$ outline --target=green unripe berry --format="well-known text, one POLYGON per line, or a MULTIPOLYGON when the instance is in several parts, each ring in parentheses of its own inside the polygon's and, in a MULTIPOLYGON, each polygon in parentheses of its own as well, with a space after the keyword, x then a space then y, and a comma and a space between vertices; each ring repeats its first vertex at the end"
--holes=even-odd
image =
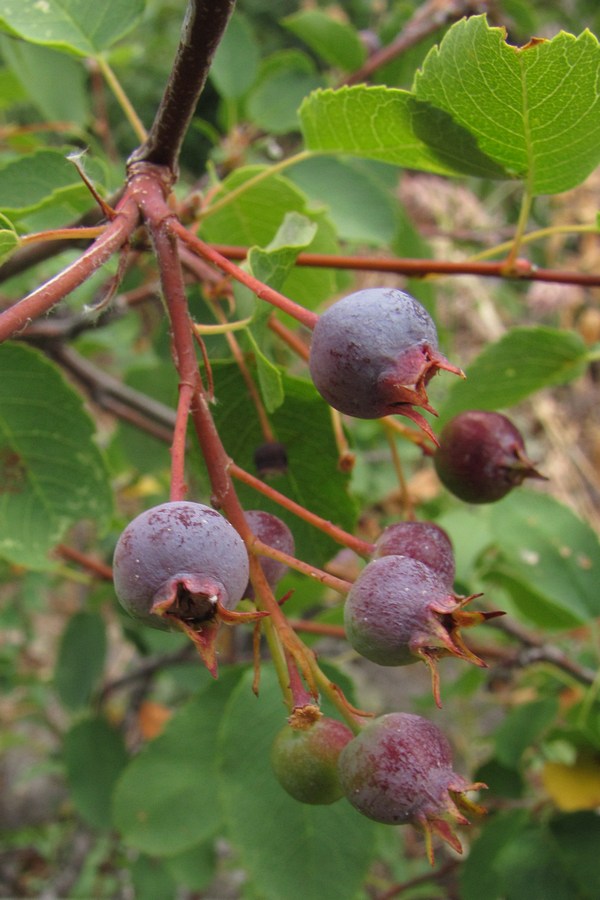
POLYGON ((271 762, 276 778, 289 795, 302 803, 327 805, 340 799, 343 793, 339 782, 337 762, 343 748, 353 737, 351 730, 339 721, 329 718, 322 718, 308 728, 297 728, 287 725, 277 734, 272 747, 271 762))

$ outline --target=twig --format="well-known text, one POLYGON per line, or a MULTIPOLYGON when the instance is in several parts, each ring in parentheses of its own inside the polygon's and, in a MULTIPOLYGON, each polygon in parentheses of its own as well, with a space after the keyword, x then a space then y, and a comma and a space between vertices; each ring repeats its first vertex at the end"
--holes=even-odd
POLYGON ((233 477, 250 486, 315 527, 327 534, 335 541, 353 550, 361 556, 368 556, 374 551, 374 545, 358 538, 319 516, 292 500, 235 464, 230 461, 229 470, 233 477))
MULTIPOLYGON (((580 285, 585 286, 600 286, 600 275, 562 270, 539 268, 527 260, 521 259, 517 260, 513 269, 507 271, 505 261, 493 262, 450 261, 406 258, 391 258, 372 256, 354 256, 308 253, 302 252, 296 258, 295 265, 322 268, 330 268, 361 271, 383 272, 407 275, 413 277, 425 277, 429 275, 470 275, 528 281, 538 281, 580 285)), ((244 247, 224 245, 211 245, 214 252, 232 260, 242 260, 246 258, 248 250, 244 247)))
POLYGON ((430 0, 418 8, 394 41, 372 54, 360 68, 340 82, 340 86, 357 84, 365 81, 377 70, 393 60, 420 42, 446 24, 460 18, 467 13, 475 11, 483 12, 484 3, 471 0, 430 0))
POLYGON ((116 252, 125 245, 138 223, 139 215, 137 206, 130 198, 126 197, 113 220, 107 224, 104 233, 74 262, 44 284, 0 314, 0 342, 23 330, 33 319, 47 312, 77 287, 83 283, 116 252))
POLYGON ((181 147, 209 72, 211 63, 234 8, 235 0, 189 0, 185 16, 179 45, 167 84, 158 110, 146 140, 130 157, 130 164, 145 162, 166 167, 175 177, 181 147))

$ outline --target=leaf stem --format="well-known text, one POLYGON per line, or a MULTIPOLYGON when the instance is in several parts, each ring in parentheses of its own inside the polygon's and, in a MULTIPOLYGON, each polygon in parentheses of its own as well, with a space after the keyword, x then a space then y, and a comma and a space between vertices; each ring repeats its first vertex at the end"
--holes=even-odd
POLYGON ((312 330, 318 319, 318 315, 310 311, 268 286, 240 268, 218 252, 210 245, 202 241, 194 235, 176 219, 172 218, 170 222, 170 228, 193 252, 207 260, 227 274, 246 286, 259 298, 269 302, 312 330))
POLYGON ((127 120, 130 124, 138 140, 144 142, 147 138, 147 132, 111 66, 103 55, 99 55, 96 59, 99 68, 106 82, 109 86, 124 114, 127 120))
POLYGON ((320 154, 315 151, 304 150, 262 169, 242 184, 220 197, 213 203, 206 206, 198 215, 199 222, 208 217, 236 200, 245 193, 272 176, 280 173, 291 167, 320 154))
POLYGON ((231 475, 235 478, 252 487, 256 490, 328 535, 338 543, 351 549, 362 556, 368 556, 374 551, 374 545, 358 538, 319 516, 287 497, 256 477, 250 474, 233 462, 230 462, 229 469, 231 475))
POLYGON ((523 196, 516 229, 509 254, 504 263, 503 269, 509 274, 515 270, 519 253, 530 216, 533 199, 533 195, 528 184, 526 185, 523 196))

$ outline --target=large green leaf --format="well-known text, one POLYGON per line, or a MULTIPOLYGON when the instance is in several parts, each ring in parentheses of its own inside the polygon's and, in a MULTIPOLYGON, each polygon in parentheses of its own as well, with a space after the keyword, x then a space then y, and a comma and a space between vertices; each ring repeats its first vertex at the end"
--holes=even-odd
POLYGON ((508 714, 495 734, 496 746, 496 755, 501 764, 509 768, 518 768, 522 755, 543 733, 554 721, 558 712, 558 701, 553 696, 514 707, 508 714))
POLYGON ((322 75, 318 73, 312 59, 297 50, 282 50, 276 52, 262 62, 258 78, 247 99, 246 112, 253 124, 264 130, 277 134, 285 134, 291 131, 297 131, 299 126, 297 110, 305 97, 318 88, 323 87, 324 80, 322 75))
POLYGON ((29 99, 46 121, 60 121, 69 122, 82 127, 87 123, 91 115, 90 93, 88 87, 88 74, 81 62, 49 48, 20 41, 12 40, 3 35, 0 40, 2 55, 27 93, 29 99))
POLYGON ((571 873, 562 858, 559 835, 554 833, 546 823, 531 822, 525 810, 511 810, 497 813, 484 828, 481 835, 475 842, 461 870, 461 900, 480 900, 484 897, 494 900, 566 900, 590 900, 597 895, 597 882, 584 885, 584 880, 571 873))
POLYGON ((226 98, 239 98, 250 88, 254 81, 258 72, 259 60, 259 49, 252 30, 246 18, 238 13, 231 18, 224 35, 218 47, 211 67, 210 76, 212 82, 219 93, 226 98))
MULTIPOLYGON (((76 168, 60 150, 43 149, 10 161, 0 168, 0 210, 14 220, 20 219, 28 214, 68 200, 72 201, 79 198, 91 198, 88 190, 82 182, 76 168)), ((100 169, 93 161, 85 160, 85 169, 93 180, 103 176, 100 169)))
POLYGON ((472 16, 455 24, 447 33, 439 46, 431 50, 415 80, 414 91, 416 98, 449 115, 446 129, 442 118, 435 122, 436 136, 425 119, 425 138, 444 157, 444 144, 448 149, 449 159, 453 160, 452 129, 458 125, 473 135, 480 150, 504 169, 507 175, 524 180, 533 194, 552 193, 568 190, 583 181, 600 162, 600 47, 596 38, 587 31, 578 37, 562 32, 549 41, 534 40, 520 48, 507 44, 505 29, 488 26, 485 16, 472 16))
POLYGON ((330 65, 349 71, 359 68, 365 59, 366 50, 356 29, 318 9, 304 9, 284 19, 282 24, 303 41, 316 53, 330 65))
POLYGON ((539 326, 513 328, 497 342, 488 345, 466 369, 467 380, 454 381, 446 401, 439 411, 441 420, 445 420, 464 410, 473 409, 494 410, 510 407, 541 388, 565 383, 582 374, 588 360, 588 350, 579 335, 573 332, 539 326))
POLYGON ((116 780, 126 764, 128 757, 122 735, 112 727, 103 717, 85 718, 76 723, 64 737, 64 757, 72 799, 78 812, 87 823, 99 829, 107 829, 111 827, 110 797, 116 780))
POLYGON ((302 104, 299 111, 302 132, 307 148, 315 152, 352 155, 386 162, 413 169, 420 169, 440 174, 457 175, 457 168, 440 160, 437 156, 415 132, 413 125, 414 99, 412 93, 402 90, 359 85, 335 90, 315 90, 302 104))
POLYGON ((567 626, 586 623, 600 615, 600 595, 598 591, 600 580, 600 542, 596 533, 565 506, 549 496, 519 489, 491 508, 489 520, 492 532, 500 552, 489 573, 490 578, 506 576, 505 584, 518 605, 524 600, 523 610, 528 619, 543 627, 567 626), (520 585, 525 592, 521 597, 520 585))
POLYGON ((112 510, 112 493, 104 461, 94 441, 94 425, 84 409, 80 396, 65 382, 59 370, 40 353, 22 345, 6 343, 0 346, 0 556, 19 564, 31 567, 45 567, 48 551, 59 542, 69 526, 82 518, 92 518, 102 527, 112 510))
MULTIPOLYGON (((353 530, 355 522, 355 505, 348 492, 349 476, 339 470, 337 449, 332 431, 329 411, 310 382, 283 375, 285 401, 270 417, 277 440, 286 445, 289 469, 271 482, 272 487, 313 512, 349 531, 353 530)), ((254 472, 254 451, 265 442, 256 417, 247 413, 251 400, 236 365, 214 365, 216 404, 214 411, 215 420, 226 450, 237 463, 248 471, 254 472)), ((330 538, 244 484, 235 484, 244 507, 265 509, 285 519, 295 535, 297 555, 320 566, 340 548, 330 538)))
POLYGON ((361 243, 389 246, 394 239, 398 226, 397 219, 397 204, 394 198, 394 190, 397 179, 397 171, 394 167, 373 161, 352 158, 340 159, 331 157, 317 156, 303 161, 289 170, 289 178, 317 203, 327 205, 327 211, 341 239, 361 243))
POLYGON ((169 856, 188 850, 212 835, 219 826, 221 816, 216 779, 217 753, 217 729, 222 717, 223 707, 239 674, 236 670, 219 674, 219 679, 211 682, 180 709, 166 725, 162 734, 145 746, 136 758, 128 765, 117 784, 113 799, 113 822, 121 832, 127 844, 151 855, 169 856))
POLYGON ((223 713, 218 757, 220 765, 220 790, 230 837, 241 854, 242 862, 257 895, 264 900, 330 900, 334 897, 353 898, 359 890, 373 856, 377 825, 356 813, 345 800, 326 806, 312 806, 299 803, 289 797, 276 780, 268 761, 273 738, 286 721, 286 712, 275 677, 270 668, 263 666, 258 699, 251 692, 252 672, 248 672, 234 691, 223 713))
POLYGON ((131 29, 144 11, 144 0, 46 0, 4 0, 0 9, 0 27, 29 41, 84 56, 96 56, 109 47, 131 29))
POLYGON ((67 707, 74 710, 86 705, 90 700, 94 688, 103 671, 107 647, 106 632, 102 616, 98 612, 81 611, 71 616, 61 639, 55 671, 55 686, 62 703, 67 707))

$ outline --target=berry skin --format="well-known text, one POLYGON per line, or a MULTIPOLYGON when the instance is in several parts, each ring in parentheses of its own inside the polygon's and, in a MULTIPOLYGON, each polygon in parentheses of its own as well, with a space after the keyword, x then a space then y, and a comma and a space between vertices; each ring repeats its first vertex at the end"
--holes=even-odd
POLYGON ((420 561, 404 556, 383 556, 367 564, 349 591, 344 608, 344 622, 348 641, 359 654, 381 666, 401 666, 423 660, 431 670, 433 692, 436 703, 440 707, 439 682, 437 659, 451 655, 485 668, 485 663, 465 646, 459 628, 474 625, 501 614, 497 612, 467 612, 462 608, 475 597, 460 597, 454 594, 440 575, 420 561))
POLYGON ((119 601, 132 616, 150 626, 161 629, 177 628, 186 632, 196 644, 203 659, 212 674, 216 674, 215 640, 219 621, 232 623, 246 619, 248 614, 230 612, 242 597, 248 580, 249 566, 246 548, 238 533, 220 513, 205 505, 187 501, 171 501, 144 511, 126 527, 116 545, 113 562, 114 586, 119 601))
POLYGON ((458 852, 462 852, 461 844, 452 829, 452 824, 469 824, 462 812, 482 812, 479 808, 464 797, 464 792, 485 787, 482 783, 470 784, 462 777, 453 772, 451 748, 446 738, 434 724, 419 716, 405 713, 390 713, 372 721, 342 750, 339 760, 340 781, 346 798, 362 814, 380 823, 398 825, 409 823, 423 831, 426 837, 428 856, 433 864, 431 837, 435 832, 458 852))
POLYGON ((346 725, 334 719, 325 717, 306 728, 297 728, 287 725, 278 733, 272 746, 271 763, 277 779, 286 792, 300 802, 313 805, 325 805, 333 803, 344 795, 340 784, 337 764, 341 751, 353 737, 352 731, 346 725))
POLYGON ((438 350, 437 332, 433 321, 423 306, 410 295, 399 290, 379 288, 358 291, 334 303, 319 318, 313 332, 309 361, 311 375, 318 391, 331 406, 343 413, 356 417, 370 419, 395 414, 402 414, 412 419, 435 441, 428 422, 413 408, 419 406, 434 413, 428 402, 426 385, 440 368, 462 375, 460 369, 452 366, 438 350))
POLYGON ((507 417, 496 412, 472 410, 458 414, 445 425, 439 437, 439 446, 434 456, 434 463, 438 476, 446 488, 460 499, 470 503, 490 503, 501 499, 526 478, 543 478, 526 455, 523 438, 519 431, 507 417))
MULTIPOLYGON (((245 512, 246 519, 255 536, 270 547, 293 556, 295 551, 295 544, 293 535, 288 526, 278 517, 270 513, 260 510, 250 510, 245 512)), ((271 587, 275 587, 285 574, 288 568, 285 563, 266 557, 260 557, 260 563, 266 578, 271 587)), ((254 593, 251 583, 245 593, 245 597, 253 597, 254 593)))
POLYGON ((374 558, 392 555, 407 556, 422 562, 437 573, 448 587, 452 587, 455 577, 455 563, 452 543, 446 532, 439 526, 431 522, 404 521, 387 526, 375 542, 374 558))

